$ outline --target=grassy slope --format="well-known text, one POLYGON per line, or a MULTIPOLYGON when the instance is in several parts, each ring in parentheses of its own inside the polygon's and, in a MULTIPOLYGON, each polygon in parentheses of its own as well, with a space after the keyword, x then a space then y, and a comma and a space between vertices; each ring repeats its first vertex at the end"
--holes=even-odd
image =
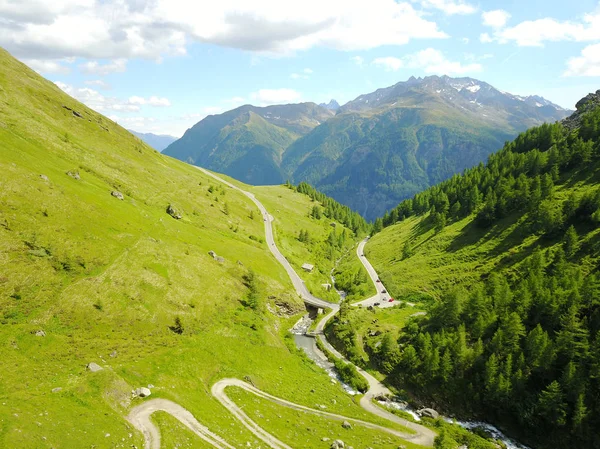
POLYGON ((141 438, 122 418, 140 399, 130 399, 130 389, 153 383, 153 396, 170 398, 189 409, 198 419, 237 446, 257 441, 210 398, 210 384, 225 376, 250 376, 258 387, 305 404, 311 388, 326 401, 337 399, 336 411, 357 416, 365 415, 358 407, 343 401, 342 388, 331 386, 328 377, 281 338, 290 324, 269 314, 263 306, 268 295, 301 309, 284 271, 267 252, 265 245, 248 238, 263 235, 262 221, 247 218, 253 205, 243 196, 216 183, 192 167, 159 154, 109 120, 83 106, 9 56, 0 51, 0 355, 3 361, 0 383, 0 447, 101 447, 142 446, 141 438), (259 275, 263 305, 257 313, 243 307, 238 301, 248 293, 241 279, 249 267, 259 275), (168 203, 176 203, 185 217, 178 221, 164 213, 168 203), (180 315, 186 331, 178 336, 167 328, 180 315), (84 367, 93 360, 104 367, 103 371, 91 374, 84 367), (215 262, 207 253, 210 249, 225 257, 223 265, 215 262), (115 188, 126 196, 123 202, 109 195, 115 188), (80 181, 64 174, 68 170, 79 170, 80 181), (33 335, 39 329, 46 333, 45 338, 33 335))
MULTIPOLYGON (((522 224, 528 217, 508 216, 489 229, 482 230, 473 224, 474 215, 445 227, 443 231, 436 235, 431 227, 426 224, 427 217, 413 217, 386 228, 380 233, 375 235, 365 247, 365 252, 392 294, 401 297, 424 294, 436 298, 453 285, 468 285, 479 281, 493 271, 503 270, 511 277, 519 277, 518 266, 536 247, 547 248, 561 243, 529 232, 522 224), (402 261, 402 250, 407 239, 411 244, 414 255, 402 261)), ((582 194, 596 188, 600 180, 600 168, 596 166, 588 169, 585 174, 566 173, 557 184, 555 191, 556 202, 562 203, 573 191, 582 194)), ((579 235, 585 235, 580 245, 593 244, 600 235, 600 229, 591 230, 578 228, 579 235)), ((580 262, 584 266, 595 267, 598 261, 586 255, 580 262)))
MULTIPOLYGON (((326 291, 322 284, 332 284, 331 272, 341 264, 340 271, 353 273, 359 270, 366 272, 356 255, 356 243, 353 238, 349 238, 341 252, 340 261, 330 260, 324 253, 321 243, 325 241, 333 229, 332 225, 333 221, 324 216, 317 220, 309 215, 315 203, 308 196, 300 194, 284 186, 271 186, 269 187, 252 187, 252 190, 275 218, 273 223, 275 238, 279 248, 302 278, 311 292, 317 296, 335 302, 339 301, 339 297, 334 290, 326 291), (303 229, 309 232, 312 243, 303 243, 298 240, 299 231, 303 229), (313 273, 308 273, 301 269, 302 263, 309 263, 315 266, 313 273)), ((375 293, 374 287, 367 281, 356 287, 358 292, 354 299, 359 299, 360 293, 367 297, 375 293)), ((337 221, 335 228, 337 234, 341 233, 345 227, 337 221)), ((348 236, 352 235, 352 231, 347 228, 348 236)))

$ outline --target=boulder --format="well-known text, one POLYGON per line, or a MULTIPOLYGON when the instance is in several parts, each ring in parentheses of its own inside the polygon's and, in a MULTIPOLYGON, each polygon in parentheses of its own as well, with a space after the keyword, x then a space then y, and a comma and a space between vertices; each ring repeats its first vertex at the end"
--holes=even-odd
POLYGON ((124 197, 122 193, 118 191, 112 191, 111 194, 114 197, 120 200, 124 200, 124 197))
POLYGON ((212 250, 207 253, 214 259, 217 257, 217 254, 213 251, 212 250))
POLYGON ((35 332, 35 336, 41 337, 45 337, 46 335, 45 331, 41 330, 39 330, 35 332))
POLYGON ((225 261, 225 258, 221 256, 216 256, 215 259, 217 262, 222 263, 225 261))
POLYGON ((76 180, 80 180, 80 175, 78 171, 70 171, 66 172, 67 175, 75 179, 76 180))
POLYGON ((333 441, 333 442, 331 445, 331 449, 345 449, 345 443, 341 440, 337 439, 333 441))
POLYGON ((352 429, 352 425, 347 421, 345 421, 342 423, 342 427, 345 429, 352 429))
POLYGON ((179 220, 180 219, 182 218, 182 214, 181 213, 176 207, 171 204, 169 204, 166 210, 167 213, 172 217, 179 220))
POLYGON ((87 369, 92 372, 97 372, 103 370, 103 368, 94 362, 92 362, 87 365, 87 369))
POLYGON ((50 391, 52 391, 52 393, 56 393, 62 391, 62 387, 58 387, 54 388, 50 391))
POLYGON ((42 174, 41 173, 40 177, 42 180, 48 182, 49 180, 49 179, 46 175, 42 174))
POLYGON ((420 416, 429 418, 436 419, 439 417, 439 413, 435 410, 431 408, 423 408, 417 412, 420 416))
POLYGON ((151 390, 145 387, 140 387, 135 390, 135 395, 139 397, 147 397, 151 395, 151 390))

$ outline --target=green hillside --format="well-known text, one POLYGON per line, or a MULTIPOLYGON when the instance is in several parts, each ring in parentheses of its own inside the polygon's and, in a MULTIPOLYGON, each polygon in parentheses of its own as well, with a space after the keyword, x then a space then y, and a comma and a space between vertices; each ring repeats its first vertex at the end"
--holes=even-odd
POLYGON ((320 190, 371 219, 381 215, 401 200, 427 188, 483 160, 493 151, 501 147, 503 142, 516 134, 514 128, 490 123, 457 110, 441 101, 428 99, 417 105, 400 105, 364 114, 350 112, 338 115, 325 123, 306 136, 294 142, 285 152, 282 165, 289 177, 296 182, 305 181, 317 186, 320 190))
POLYGON ((387 373, 389 381, 408 390, 427 403, 441 409, 487 420, 502 426, 534 448, 577 447, 600 448, 597 430, 599 423, 600 295, 598 271, 600 258, 600 91, 578 102, 578 111, 562 124, 546 125, 526 131, 483 164, 406 200, 375 224, 376 230, 386 227, 372 238, 365 250, 392 296, 419 302, 421 307, 427 307, 427 315, 415 316, 405 326, 405 308, 398 312, 395 328, 388 317, 384 334, 372 335, 361 311, 348 315, 345 324, 332 327, 340 343, 354 359, 387 373))
POLYGON ((294 141, 331 116, 332 112, 313 103, 270 106, 264 108, 246 105, 219 115, 208 116, 186 132, 183 137, 165 149, 164 153, 190 163, 221 172, 247 183, 258 185, 280 184, 286 181, 280 167, 283 152, 294 141))
MULTIPOLYGON (((192 167, 157 152, 116 124, 76 101, 4 52, 0 51, 0 302, 0 448, 143 447, 143 438, 123 417, 143 399, 131 395, 132 389, 153 384, 151 396, 170 399, 189 410, 197 419, 237 448, 264 444, 235 420, 209 393, 212 383, 224 377, 249 378, 258 388, 314 408, 316 399, 327 404, 329 411, 372 420, 325 373, 297 351, 285 334, 304 307, 293 292, 288 276, 265 247, 263 221, 248 198, 192 167), (94 373, 85 367, 93 361, 104 369, 94 373)), ((180 434, 170 417, 156 416, 168 443, 183 444, 192 434, 180 434)), ((307 219, 312 205, 306 196, 294 192, 299 208, 306 207, 296 220, 307 219)), ((329 432, 340 427, 337 423, 321 424, 329 432)))

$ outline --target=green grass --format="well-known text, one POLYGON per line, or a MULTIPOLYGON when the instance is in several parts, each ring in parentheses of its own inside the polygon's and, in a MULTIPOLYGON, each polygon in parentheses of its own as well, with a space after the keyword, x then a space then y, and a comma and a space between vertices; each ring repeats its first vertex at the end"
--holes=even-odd
MULTIPOLYGON (((403 446, 408 449, 415 449, 423 446, 416 445, 389 434, 352 423, 352 429, 343 429, 340 421, 321 417, 302 411, 298 411, 278 405, 239 388, 232 387, 227 389, 227 393, 237 404, 241 406, 246 414, 259 425, 285 443, 293 447, 330 448, 333 440, 340 439, 348 446, 359 447, 375 447, 383 449, 396 449, 403 446), (329 439, 323 442, 323 438, 329 439)), ((311 407, 316 409, 320 406, 324 406, 326 412, 332 412, 335 404, 326 402, 316 394, 310 394, 314 402, 311 407)), ((385 422, 385 425, 389 427, 391 423, 385 422)))
POLYGON ((423 309, 416 307, 408 307, 397 306, 392 308, 375 308, 371 310, 364 308, 352 307, 347 310, 342 320, 335 319, 328 323, 326 330, 328 340, 351 361, 364 368, 372 369, 377 367, 370 359, 376 354, 384 336, 388 332, 392 332, 395 338, 411 316, 417 313, 422 313, 423 309))
MULTIPOLYGON (((475 225, 473 215, 448 225, 437 235, 427 223, 428 215, 421 217, 415 216, 388 227, 371 238, 365 249, 365 253, 379 274, 381 279, 394 297, 405 298, 414 302, 423 299, 439 299, 443 293, 457 285, 468 286, 480 281, 493 271, 504 271, 509 278, 519 279, 519 266, 538 246, 544 249, 560 244, 560 240, 532 233, 525 224, 529 216, 512 215, 499 221, 490 229, 481 229, 475 225), (408 240, 413 250, 413 255, 407 259, 402 259, 402 249, 408 240)), ((555 200, 561 204, 573 191, 580 195, 595 189, 600 178, 599 167, 591 167, 584 174, 566 173, 556 187, 555 200)), ((593 245, 600 233, 600 229, 589 229, 583 225, 578 231, 584 238, 580 245, 593 245)), ((581 264, 591 271, 597 264, 596 258, 582 253, 581 264)))
MULTIPOLYGON (((8 55, 0 51, 0 310, 0 356, 3 364, 0 379, 0 446, 15 448, 60 447, 116 447, 125 443, 142 447, 142 437, 123 419, 131 408, 143 400, 129 394, 136 387, 153 384, 152 397, 164 397, 179 403, 210 429, 240 448, 254 439, 210 394, 210 386, 220 378, 249 376, 260 389, 310 407, 309 392, 314 389, 325 403, 336 400, 344 413, 363 413, 329 377, 292 346, 285 336, 292 320, 278 304, 298 312, 304 310, 285 272, 259 240, 264 237, 263 223, 251 202, 244 195, 222 185, 192 167, 158 153, 108 119, 82 105, 8 55), (248 291, 242 279, 250 268, 256 272, 261 298, 257 311, 241 305, 248 291), (183 212, 183 219, 175 220, 165 212, 170 203, 183 212), (180 317, 184 331, 180 336, 168 329, 180 317), (105 369, 92 374, 84 366, 93 360, 105 369), (123 202, 111 196, 113 189, 125 194, 123 202), (223 264, 212 259, 209 250, 225 258, 223 264), (79 181, 67 175, 66 171, 80 171, 79 181), (45 337, 34 336, 39 329, 46 333, 45 337)), ((303 212, 294 217, 303 229, 314 226, 303 212)), ((170 442, 177 432, 169 430, 173 425, 160 417, 170 442)))
MULTIPOLYGON (((161 447, 169 448, 188 449, 210 449, 214 447, 196 435, 189 429, 175 418, 165 412, 159 411, 152 414, 152 419, 156 425, 160 428, 161 434, 161 447)), ((254 438, 251 443, 256 445, 259 441, 254 438)))
MULTIPOLYGON (((324 216, 320 219, 310 218, 310 213, 314 205, 319 204, 302 194, 283 186, 253 187, 251 189, 275 219, 273 223, 274 237, 279 248, 306 284, 310 292, 316 296, 332 302, 339 302, 339 297, 334 289, 327 291, 322 284, 332 284, 331 274, 341 253, 337 252, 333 260, 327 255, 324 243, 334 229, 338 235, 344 228, 341 224, 328 219, 324 216), (311 242, 305 243, 299 241, 298 237, 301 230, 308 231, 311 242), (304 271, 301 267, 304 262, 314 265, 314 270, 310 273, 304 271), (334 228, 330 223, 337 223, 334 228)), ((349 252, 353 251, 354 238, 348 238, 341 252, 349 252)), ((349 236, 353 233, 347 230, 349 236)))

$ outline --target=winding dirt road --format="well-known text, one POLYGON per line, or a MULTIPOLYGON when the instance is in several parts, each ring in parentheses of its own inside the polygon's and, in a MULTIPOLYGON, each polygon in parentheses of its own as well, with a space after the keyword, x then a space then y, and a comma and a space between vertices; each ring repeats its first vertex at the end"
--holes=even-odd
MULTIPOLYGON (((396 416, 375 405, 372 400, 379 395, 390 392, 381 382, 357 366, 358 372, 368 381, 369 389, 359 402, 365 410, 410 429, 416 433, 411 434, 363 421, 311 408, 282 399, 264 392, 245 382, 238 379, 222 379, 212 386, 211 393, 242 425, 273 449, 293 449, 263 429, 246 415, 226 394, 225 389, 230 386, 236 386, 279 405, 331 419, 347 421, 390 434, 423 446, 433 446, 435 433, 427 428, 396 416)), ((151 399, 144 402, 130 411, 127 420, 138 430, 143 433, 145 441, 145 449, 161 449, 160 432, 150 419, 151 414, 157 411, 163 411, 170 414, 181 422, 202 439, 218 449, 235 449, 230 444, 203 425, 187 410, 174 402, 164 399, 151 399)), ((350 364, 324 337, 323 328, 339 309, 339 305, 328 302, 314 296, 309 292, 304 283, 277 247, 273 238, 272 225, 273 218, 252 193, 243 190, 231 183, 208 171, 197 167, 204 173, 240 192, 252 200, 261 212, 264 220, 266 241, 270 251, 287 272, 297 292, 306 303, 317 307, 332 309, 317 326, 318 337, 325 347, 338 358, 350 364)), ((361 253, 365 242, 361 242, 359 248, 361 253)))

